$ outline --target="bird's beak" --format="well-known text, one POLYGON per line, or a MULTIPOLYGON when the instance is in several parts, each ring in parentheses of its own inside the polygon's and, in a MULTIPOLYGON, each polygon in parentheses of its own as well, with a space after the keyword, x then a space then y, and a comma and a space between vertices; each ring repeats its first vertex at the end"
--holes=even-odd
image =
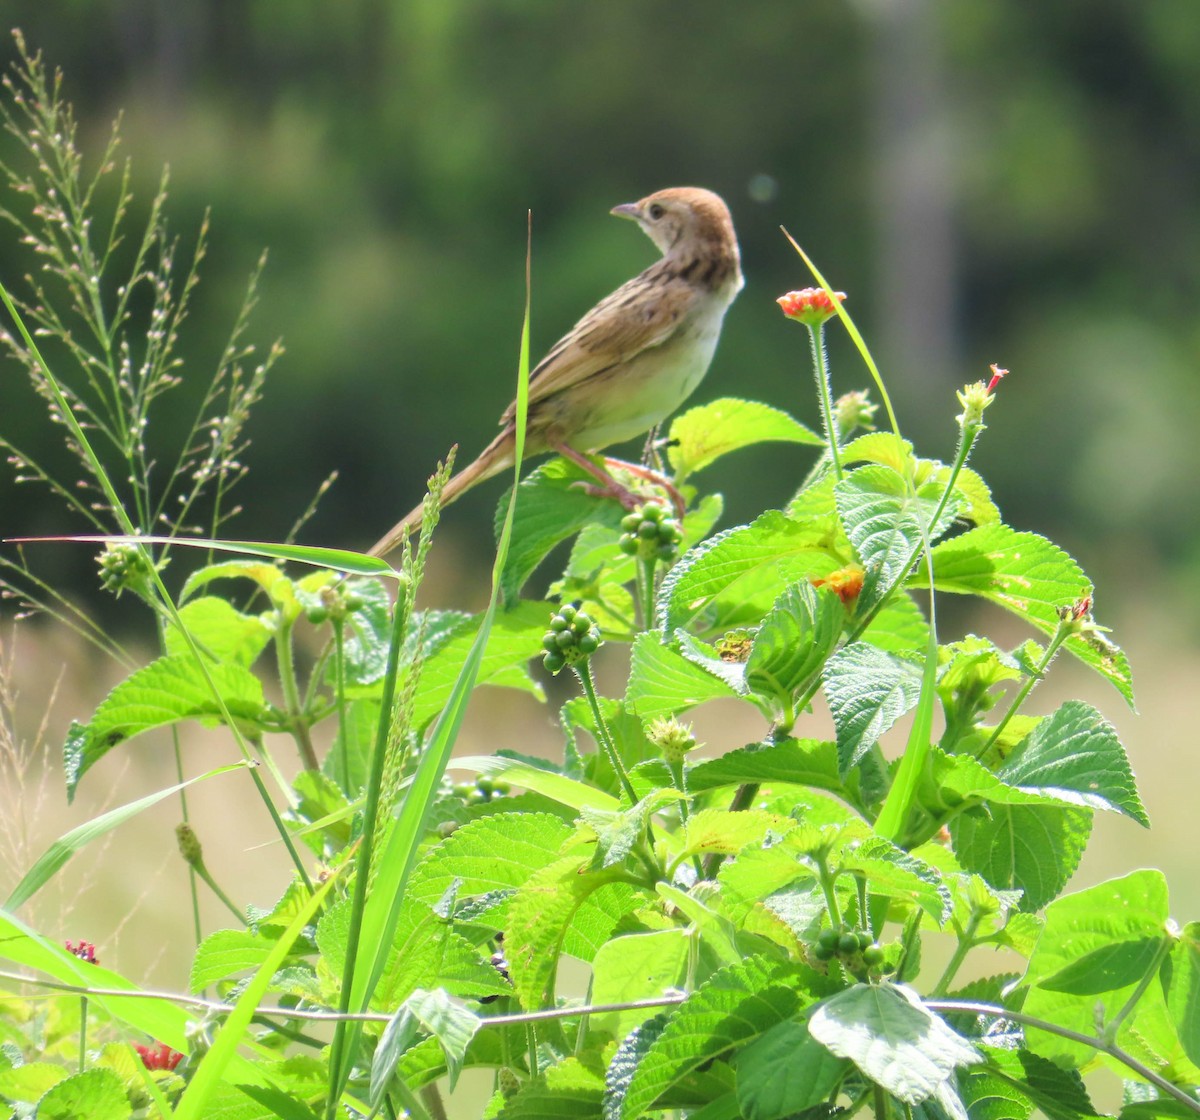
POLYGON ((613 207, 610 212, 613 215, 637 221, 641 215, 639 204, 635 203, 625 203, 613 207))

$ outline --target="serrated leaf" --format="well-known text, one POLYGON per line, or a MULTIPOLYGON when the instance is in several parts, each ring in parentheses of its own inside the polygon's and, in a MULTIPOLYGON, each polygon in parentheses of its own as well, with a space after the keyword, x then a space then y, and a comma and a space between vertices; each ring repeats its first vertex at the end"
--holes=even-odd
POLYGON ((746 664, 744 660, 727 660, 719 655, 715 649, 689 633, 681 630, 676 632, 678 652, 689 662, 701 668, 730 687, 738 695, 747 695, 749 691, 746 679, 746 664))
POLYGON ((837 742, 840 773, 847 774, 899 718, 914 707, 919 699, 922 681, 922 665, 918 660, 894 655, 866 642, 855 642, 838 651, 825 665, 823 680, 825 695, 837 729, 837 742))
MULTIPOLYGON (((1185 1083, 1200 1081, 1200 1070, 1188 1059, 1173 1025, 1161 982, 1143 987, 1143 976, 1107 992, 1079 994, 1052 990, 1057 980, 1080 975, 1077 961, 1094 957, 1098 964, 1112 963, 1113 947, 1128 943, 1136 956, 1138 942, 1166 938, 1169 907, 1165 879, 1159 871, 1143 870, 1064 897, 1047 906, 1042 934, 1032 955, 1023 983, 1030 985, 1021 1010, 1029 1014, 1086 1035, 1096 1034, 1098 1022, 1107 1022, 1124 1007, 1123 1017, 1115 1042, 1152 1069, 1185 1083), (1135 990, 1141 995, 1130 1011, 1126 1006, 1135 990)), ((1065 1066, 1080 1066, 1091 1060, 1095 1050, 1053 1034, 1027 1027, 1027 1045, 1041 1055, 1065 1066)), ((1114 974, 1110 983, 1123 978, 1114 974)), ((1126 979, 1133 971, 1124 969, 1126 979)))
POLYGON ((256 968, 262 963, 273 948, 273 941, 246 930, 227 929, 214 932, 204 939, 196 951, 189 979, 189 991, 198 992, 216 982, 256 968))
POLYGON ((801 577, 799 572, 781 573, 778 567, 780 561, 808 555, 823 573, 829 569, 829 558, 825 547, 825 531, 823 527, 802 524, 777 511, 768 511, 749 525, 737 527, 718 534, 689 551, 671 570, 661 588, 657 605, 657 615, 664 637, 684 628, 720 596, 745 595, 741 585, 760 572, 768 578, 755 591, 768 593, 767 603, 773 602, 786 585, 801 577))
POLYGON ((660 716, 671 715, 709 700, 738 696, 733 688, 663 644, 655 632, 644 632, 634 639, 629 680, 624 704, 644 722, 660 716))
POLYGON ((670 427, 666 452, 677 484, 732 451, 764 442, 786 442, 822 446, 823 438, 785 413, 762 403, 734 398, 724 398, 691 409, 676 417, 670 427))
MULTIPOLYGON (((684 929, 674 928, 614 937, 599 948, 593 959, 591 1001, 599 1006, 622 1004, 655 998, 681 985, 685 978, 691 940, 684 929)), ((592 1030, 607 1032, 616 1039, 624 1038, 630 1031, 656 1013, 652 1007, 593 1015, 590 1020, 592 1030)))
POLYGON ((905 899, 929 913, 940 927, 949 916, 952 908, 950 892, 932 867, 880 837, 873 837, 860 843, 849 845, 838 853, 839 865, 846 870, 862 872, 872 892, 905 899))
POLYGON ((539 1079, 523 1087, 512 1097, 505 1101, 503 1109, 496 1115, 495 1120, 562 1120, 565 1116, 577 1120, 600 1120, 602 1114, 603 1080, 598 1074, 587 1068, 576 1058, 570 1057, 549 1067, 539 1079))
POLYGON ((638 1117, 675 1083, 713 1057, 754 1038, 794 1015, 801 1005, 802 995, 796 990, 807 970, 781 962, 770 962, 762 958, 754 958, 721 970, 699 987, 672 1014, 640 1056, 623 1094, 606 1107, 606 1114, 629 1120, 638 1117))
MULTIPOLYGON (((540 654, 549 612, 544 603, 522 602, 510 611, 497 612, 492 621, 487 644, 480 662, 476 683, 522 689, 542 698, 542 688, 529 676, 528 661, 540 654)), ((457 626, 452 634, 445 637, 422 663, 419 689, 414 701, 412 717, 415 725, 422 726, 442 712, 453 690, 467 653, 474 642, 484 616, 480 614, 457 626)))
POLYGON ((522 1007, 531 1010, 542 1007, 558 965, 567 931, 576 913, 587 897, 619 876, 620 869, 588 872, 589 853, 575 852, 561 857, 536 872, 524 882, 509 904, 505 933, 505 951, 514 988, 522 1007))
POLYGON ((1168 968, 1164 971, 1164 984, 1170 1016, 1184 1050, 1193 1063, 1200 1065, 1200 923, 1191 922, 1184 927, 1171 951, 1168 968))
MULTIPOLYGON (((1058 608, 1077 603, 1092 594, 1092 585, 1076 562, 1062 549, 1037 534, 1017 531, 1001 523, 980 526, 937 546, 933 551, 936 590, 980 596, 1015 613, 1047 635, 1053 634, 1059 625, 1058 608)), ((1100 638, 1091 643, 1077 634, 1063 644, 1069 652, 1107 678, 1133 707, 1132 675, 1126 656, 1118 647, 1100 638)), ((922 559, 911 578, 911 586, 928 587, 929 575, 922 559)))
POLYGON ((905 477, 885 465, 869 465, 855 469, 834 486, 839 517, 867 575, 857 604, 860 611, 874 604, 883 592, 897 583, 914 553, 921 547, 924 532, 931 542, 941 536, 954 522, 959 504, 955 495, 951 495, 936 526, 930 523, 942 497, 943 487, 935 483, 926 483, 913 493, 905 477))
POLYGON ((462 1069, 468 1047, 483 1021, 463 1006, 454 1003, 443 990, 425 991, 418 989, 411 994, 389 1021, 381 1037, 372 1060, 369 1099, 373 1108, 378 1108, 394 1075, 401 1056, 409 1048, 419 1029, 433 1036, 441 1047, 449 1076, 449 1087, 452 1092, 462 1069))
MULTIPOLYGON (((581 468, 559 457, 540 466, 519 483, 509 552, 499 581, 504 603, 515 603, 526 581, 556 545, 590 524, 601 524, 616 529, 625 513, 617 502, 599 501, 579 487, 577 483, 593 484, 595 479, 581 468)), ((496 525, 498 533, 508 506, 509 496, 507 492, 498 504, 496 525)))
MULTIPOLYGON (((272 637, 274 630, 270 615, 260 616, 243 614, 221 597, 204 596, 185 603, 178 611, 179 620, 202 651, 216 662, 231 661, 246 668, 252 665, 272 637)), ((190 656, 190 647, 173 620, 164 630, 164 649, 168 656, 190 656)))
POLYGON ((1065 703, 1053 714, 1042 721, 1000 769, 998 776, 1010 785, 1052 794, 1060 799, 1084 806, 1121 812, 1148 828, 1149 821, 1137 793, 1135 781, 1127 756, 1114 728, 1091 705, 1075 700, 1065 703))
MULTIPOLYGON (((69 800, 73 798, 78 783, 87 770, 116 746, 144 732, 188 719, 215 720, 222 715, 204 672, 191 655, 160 658, 137 671, 114 688, 96 710, 88 724, 72 724, 64 749, 64 768, 69 800)), ((228 663, 207 665, 207 673, 232 718, 255 724, 264 714, 263 690, 260 681, 239 664, 228 663)))
POLYGON ((1016 1082, 1020 1089, 1049 1120, 1098 1120, 1099 1115, 1089 1098, 1082 1079, 1076 1071, 1065 1069, 1025 1049, 1013 1051, 989 1051, 989 1061, 1009 1082, 1016 1082))
POLYGON ((929 624, 914 599, 908 593, 898 593, 891 596, 862 634, 859 639, 891 653, 922 653, 928 646, 929 624))
POLYGON ((1021 909, 1035 912, 1056 897, 1075 871, 1091 830, 1092 815, 1089 810, 1048 805, 993 804, 987 817, 977 813, 961 815, 950 825, 954 851, 964 867, 981 875, 996 888, 1023 891, 1021 909))
POLYGON ((728 786, 749 783, 789 783, 823 789, 845 797, 845 790, 838 772, 836 744, 830 742, 807 739, 788 739, 778 742, 754 743, 691 767, 687 773, 688 792, 694 794, 728 786))
POLYGON ((953 1074, 956 1067, 980 1061, 976 1049, 921 1003, 917 995, 904 987, 882 982, 875 985, 858 984, 823 1001, 813 1012, 809 1024, 810 1033, 836 1056, 851 1059, 863 1075, 905 1103, 915 1105, 934 1095, 953 1074))
POLYGON ((836 1057, 810 1035, 806 1019, 784 1021, 771 1028, 738 1053, 736 1062, 738 1103, 744 1120, 783 1120, 825 1100, 838 1085, 844 1076, 849 1063, 844 1059, 836 1057))
POLYGON ((815 588, 806 581, 789 587, 777 600, 756 634, 746 668, 746 684, 751 691, 769 701, 775 710, 793 716, 793 698, 821 669, 840 636, 846 616, 844 606, 836 594, 815 588))
POLYGON ((79 1120, 82 1116, 90 1120, 126 1120, 130 1115, 130 1104, 121 1079, 114 1070, 97 1067, 76 1073, 60 1081, 47 1091, 38 1102, 37 1113, 39 1120, 79 1120))
MULTIPOLYGON (((382 680, 385 673, 391 626, 391 603, 386 589, 381 580, 356 580, 349 586, 359 604, 346 615, 343 651, 343 673, 348 686, 366 686, 382 680)), ((330 663, 330 674, 335 670, 330 663)))
POLYGON ((409 883, 409 898, 433 906, 457 880, 460 899, 513 890, 525 883, 533 873, 551 863, 572 834, 572 829, 559 818, 549 814, 498 814, 471 822, 458 829, 433 849, 413 870, 409 883))

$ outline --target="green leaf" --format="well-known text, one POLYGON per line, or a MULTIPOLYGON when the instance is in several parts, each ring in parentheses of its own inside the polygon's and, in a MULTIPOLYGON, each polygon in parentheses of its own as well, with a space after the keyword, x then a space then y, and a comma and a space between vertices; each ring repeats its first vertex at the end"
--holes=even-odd
POLYGON ((779 597, 755 636, 749 659, 746 664, 746 683, 752 692, 768 700, 775 710, 793 718, 794 697, 820 672, 840 636, 846 616, 844 606, 835 593, 817 590, 806 581, 791 586, 779 597))
POLYGON ((1193 1063, 1200 1065, 1200 923, 1191 922, 1184 927, 1171 951, 1168 966, 1164 974, 1167 1004, 1172 1021, 1184 1050, 1193 1063))
POLYGON ((675 473, 676 484, 681 484, 687 477, 732 451, 764 442, 786 442, 821 446, 824 441, 821 437, 782 411, 761 403, 734 398, 724 398, 691 409, 676 417, 670 428, 667 449, 668 460, 675 473))
MULTIPOLYGON (((555 458, 541 465, 519 483, 509 551, 499 579, 504 603, 516 603, 523 586, 534 571, 556 545, 589 525, 602 524, 613 529, 618 528, 624 512, 617 502, 599 500, 579 487, 578 483, 595 484, 595 478, 578 466, 562 458, 555 458)), ((508 505, 510 494, 505 494, 497 508, 497 533, 508 505)))
POLYGON ((471 822, 458 829, 429 852, 412 873, 409 885, 409 898, 434 906, 457 880, 457 897, 467 898, 514 890, 524 883, 537 871, 551 863, 572 834, 571 828, 553 814, 497 814, 471 822))
POLYGON ((858 604, 860 612, 873 605, 882 593, 897 582, 914 554, 920 549, 924 531, 932 542, 940 536, 954 523, 959 502, 953 497, 947 502, 937 525, 930 524, 942 497, 943 487, 935 483, 926 483, 914 494, 904 476, 887 466, 869 465, 852 471, 834 486, 837 508, 848 536, 866 573, 858 604))
POLYGON ((929 625, 913 597, 906 593, 898 593, 891 596, 877 614, 865 631, 860 635, 860 639, 888 652, 900 654, 913 653, 923 655, 928 646, 929 625))
POLYGON ((60 1081, 47 1091, 38 1102, 37 1113, 39 1120, 79 1120, 83 1116, 89 1120, 127 1120, 131 1113, 130 1103, 121 1079, 114 1070, 97 1067, 76 1073, 60 1081))
POLYGON ((601 1076, 586 1067, 576 1058, 570 1057, 551 1066, 536 1080, 524 1086, 511 1098, 505 1101, 502 1111, 497 1114, 494 1120, 562 1120, 565 1116, 575 1120, 600 1120, 603 1114, 602 1103, 604 1086, 601 1076))
POLYGON ((398 1061, 421 1029, 437 1039, 443 1052, 449 1077, 449 1087, 452 1092, 465 1061, 467 1048, 482 1022, 479 1017, 460 1005, 453 1003, 444 991, 438 990, 431 992, 417 990, 410 995, 387 1024, 374 1054, 371 1070, 369 1100, 373 1109, 378 1109, 394 1075, 398 1061))
POLYGON ((803 524, 775 511, 767 511, 750 525, 733 528, 717 535, 690 550, 668 573, 659 594, 657 613, 665 637, 686 626, 703 613, 708 612, 719 597, 728 597, 743 604, 751 597, 756 603, 765 595, 766 604, 772 603, 786 586, 802 577, 803 573, 792 568, 785 574, 779 568, 780 561, 807 558, 815 570, 824 574, 837 564, 831 562, 826 550, 825 527, 803 524), (754 596, 747 596, 747 588, 753 588, 754 596))
POLYGON ((509 962, 510 975, 521 1006, 529 1011, 543 1006, 557 968, 568 926, 588 895, 610 882, 621 873, 618 869, 587 872, 588 852, 576 852, 557 859, 529 877, 510 902, 505 930, 505 952, 509 962))
POLYGON ((454 758, 446 769, 461 769, 505 780, 512 784, 541 794, 561 804, 577 810, 588 807, 615 811, 621 805, 618 799, 584 782, 578 781, 549 768, 549 764, 537 765, 525 760, 499 754, 490 756, 468 756, 454 758))
MULTIPOLYGON (((64 768, 69 800, 73 798, 78 783, 87 770, 114 747, 144 732, 188 719, 217 720, 222 712, 201 669, 193 656, 161 657, 118 684, 101 703, 87 725, 72 724, 64 749, 64 768)), ((208 665, 207 670, 231 717, 254 725, 266 715, 262 687, 258 679, 240 665, 228 663, 208 665)))
POLYGON ((34 1061, 15 1066, 9 1064, 7 1068, 0 1069, 0 1096, 9 1100, 32 1103, 38 1101, 49 1090, 68 1076, 67 1071, 59 1064, 48 1062, 34 1061))
MULTIPOLYGON (((1141 990, 1142 975, 1135 976, 1134 966, 1143 953, 1141 943, 1156 940, 1161 946, 1167 936, 1169 904, 1165 879, 1159 871, 1143 870, 1058 899, 1046 908, 1045 923, 1022 983, 1029 986, 1022 1008, 1026 1013, 1089 1036, 1126 1006, 1135 989, 1142 994, 1121 1023, 1115 1042, 1144 1064, 1185 1084, 1200 1081, 1200 1071, 1188 1058, 1175 1031, 1162 984, 1152 983, 1141 990), (1123 978, 1130 982, 1103 992, 1054 990, 1059 986, 1075 989, 1120 982, 1123 978), (1089 961, 1098 969, 1095 984, 1088 985, 1081 962, 1089 961)), ((1042 1056, 1067 1067, 1086 1065, 1096 1054, 1092 1048, 1048 1032, 1026 1028, 1027 1046, 1042 1056)))
POLYGON ((933 1096, 952 1076, 956 1067, 977 1062, 980 1057, 972 1046, 923 1005, 917 994, 904 987, 884 982, 876 985, 858 984, 823 1001, 813 1012, 809 1024, 810 1033, 836 1056, 851 1059, 863 1075, 906 1104, 915 1105, 933 1096))
POLYGON ((1075 871, 1090 833, 1092 817, 1090 810, 1044 805, 992 804, 987 818, 979 813, 963 814, 951 824, 954 852, 965 869, 979 873, 995 888, 1023 891, 1021 910, 1034 911, 1044 906, 1057 896, 1075 871))
MULTIPOLYGON (((343 669, 347 686, 360 686, 372 684, 382 679, 385 674, 391 626, 391 608, 390 599, 382 582, 378 580, 357 580, 350 585, 350 589, 360 604, 346 615, 343 650, 343 669)), ((329 666, 331 685, 333 681, 334 666, 331 659, 329 666)))
MULTIPOLYGON (((176 1107, 173 1120, 198 1120, 211 1115, 207 1109, 210 1096, 238 1065, 237 1049, 244 1042, 251 1022, 267 991, 275 974, 296 941, 325 904, 327 895, 339 884, 339 874, 333 874, 311 894, 287 928, 273 944, 269 953, 256 972, 243 987, 231 1011, 218 1029, 211 1047, 203 1054, 176 1107)), ((251 1080, 256 1083, 263 1081, 257 1072, 251 1080)))
POLYGON ((838 651, 825 665, 823 680, 825 695, 836 726, 839 767, 842 774, 849 772, 902 715, 913 708, 919 700, 924 663, 913 658, 893 655, 867 642, 855 642, 838 651))
POLYGON ((729 786, 750 783, 788 783, 824 789, 844 797, 845 790, 838 772, 836 744, 810 739, 789 739, 778 742, 754 743, 716 758, 699 763, 687 770, 687 792, 694 794, 729 786))
MULTIPOLYGON (((659 997, 667 990, 680 987, 685 977, 691 941, 686 930, 674 928, 614 937, 599 948, 593 958, 591 1002, 596 1005, 622 1004, 659 997)), ((590 1019, 590 1030, 606 1032, 616 1039, 621 1039, 656 1012, 651 1007, 593 1015, 590 1019)))
POLYGON ((901 899, 915 904, 932 916, 940 927, 949 916, 952 908, 950 892, 932 867, 880 837, 874 837, 857 844, 850 844, 837 855, 839 865, 844 870, 862 872, 872 892, 901 899))
MULTIPOLYGON (((529 675, 528 662, 540 653, 549 614, 546 603, 522 602, 512 610, 498 613, 491 623, 486 646, 478 666, 476 683, 523 689, 542 699, 542 689, 529 675)), ((441 640, 432 654, 422 664, 419 688, 413 704, 413 723, 421 727, 442 712, 454 688, 468 652, 477 638, 485 616, 476 615, 456 626, 453 632, 441 640)))
POLYGON ((78 541, 94 543, 132 544, 136 545, 157 544, 173 547, 185 547, 289 561, 360 575, 395 575, 394 571, 385 560, 352 551, 314 546, 173 536, 108 536, 82 535, 69 538, 78 541))
POLYGON ((738 696, 733 688, 663 644, 655 632, 644 632, 636 638, 633 645, 630 675, 624 704, 643 721, 674 714, 709 700, 738 696))
MULTIPOLYGON (((1065 551, 1037 534, 1017 531, 999 522, 976 528, 937 546, 933 551, 936 590, 979 596, 1010 610, 1047 635, 1053 634, 1059 625, 1058 608, 1077 603, 1092 594, 1092 586, 1076 562, 1065 551)), ((1126 655, 1117 647, 1098 636, 1092 643, 1077 634, 1064 642, 1064 648, 1111 681, 1128 703, 1133 705, 1132 676, 1126 655)), ((910 580, 913 586, 928 587, 929 577, 923 560, 910 580)))
POLYGON ((988 1050, 989 1064, 1011 1084, 1016 1084, 1024 1095, 1050 1120, 1098 1120, 1100 1115, 1090 1100, 1082 1079, 1076 1071, 1065 1069, 1025 1049, 1019 1049, 1014 1051, 988 1050))
POLYGON ((1127 756, 1114 728, 1091 706, 1080 701, 1068 701, 1049 717, 1042 721, 1001 768, 998 776, 1010 785, 1052 794, 1059 799, 1083 806, 1121 812, 1148 828, 1149 821, 1137 793, 1135 781, 1127 756))
POLYGON ((165 788, 138 800, 111 810, 69 831, 52 844, 15 886, 4 904, 6 910, 15 910, 31 898, 76 854, 116 827, 161 801, 196 783, 243 768, 245 764, 240 762, 218 768, 184 782, 165 788))
POLYGON ((198 992, 216 982, 259 967, 274 947, 273 941, 247 930, 226 929, 214 932, 204 939, 196 950, 189 979, 189 991, 198 992))
POLYGON ((750 1041, 791 1017, 800 1009, 802 998, 796 987, 816 975, 801 967, 754 957, 716 972, 672 1012, 662 1028, 642 1054, 623 1094, 614 1100, 611 1114, 627 1120, 641 1116, 658 1098, 696 1068, 725 1051, 750 1041))
POLYGON ((848 1061, 834 1056, 811 1036, 805 1018, 798 1020, 788 1020, 772 1027, 738 1053, 736 1062, 738 1102, 745 1120, 782 1120, 824 1101, 840 1083, 849 1065, 848 1061))
MULTIPOLYGON (((201 650, 215 661, 232 661, 244 667, 251 666, 273 636, 274 628, 270 614, 255 616, 241 613, 224 599, 213 596, 205 596, 189 601, 178 609, 178 617, 201 650)), ((178 626, 172 621, 164 631, 164 648, 168 656, 189 655, 190 649, 178 626)))

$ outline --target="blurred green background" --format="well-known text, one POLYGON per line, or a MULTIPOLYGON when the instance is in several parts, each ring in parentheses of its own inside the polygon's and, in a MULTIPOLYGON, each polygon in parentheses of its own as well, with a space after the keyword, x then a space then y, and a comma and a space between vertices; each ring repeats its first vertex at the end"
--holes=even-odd
MULTIPOLYGON (((651 261, 654 248, 607 209, 667 185, 698 184, 720 191, 734 211, 747 279, 697 402, 731 394, 758 398, 817 422, 804 334, 777 311, 774 297, 811 280, 778 229, 784 224, 841 290, 884 371, 905 430, 926 456, 953 454, 957 388, 997 363, 1010 368, 975 458, 1011 524, 1044 533, 1070 550, 1099 585, 1097 617, 1131 653, 1145 719, 1134 721, 1114 693, 1066 666, 1038 705, 1071 688, 1117 720, 1159 830, 1147 836, 1127 821, 1099 822, 1091 880, 1152 861, 1174 874, 1186 908, 1200 906, 1200 858, 1194 848, 1188 732, 1197 661, 1196 419, 1200 414, 1200 10, 1194 0, 933 3, 929 0, 338 0, 5 0, 2 17, 63 70, 88 149, 98 151, 117 112, 143 205, 169 162, 172 224, 187 245, 210 206, 213 242, 184 346, 199 384, 220 354, 247 275, 264 246, 271 251, 252 334, 264 346, 280 336, 288 347, 251 425, 250 476, 237 493, 247 512, 229 531, 251 539, 282 536, 331 470, 341 476, 302 535, 308 543, 365 547, 416 501, 435 462, 456 441, 469 456, 485 445, 513 391, 524 284, 525 212, 533 210, 534 351, 543 351, 598 298, 651 261)), ((750 450, 723 462, 702 480, 727 495, 726 526, 786 500, 812 461, 806 448, 750 450)), ((498 481, 473 493, 447 515, 436 578, 443 606, 478 601, 498 481)), ((34 455, 52 461, 58 437, 13 363, 0 375, 0 417, 34 455)), ((3 536, 82 530, 54 501, 0 477, 3 536)), ((837 392, 868 385, 867 373, 839 330, 830 332, 837 392)), ((0 267, 8 284, 30 266, 4 231, 0 267)), ((93 559, 80 548, 68 559, 94 599, 93 559)), ((69 659, 51 647, 25 662, 35 674, 69 659)), ((102 696, 103 673, 93 672, 74 715, 102 696)), ((549 742, 552 711, 533 716, 549 742)))
MULTIPOLYGON (((282 535, 330 470, 341 476, 304 536, 312 542, 365 546, 416 500, 436 459, 457 441, 465 457, 483 447, 512 394, 523 289, 525 210, 533 209, 534 351, 543 351, 599 297, 654 258, 652 246, 606 210, 663 186, 694 183, 722 192, 735 214, 748 277, 699 400, 732 393, 756 397, 816 420, 803 336, 777 313, 774 296, 811 281, 778 230, 783 223, 844 291, 896 397, 902 423, 927 454, 951 455, 956 388, 997 362, 1012 369, 976 460, 1012 523, 1059 538, 1103 584, 1129 571, 1136 579, 1195 560, 1192 504, 1200 317, 1196 317, 1200 224, 1200 20, 1194 0, 942 4, 913 0, 578 2, 574 0, 209 0, 6 0, 3 19, 63 70, 89 148, 96 150, 118 111, 143 203, 170 164, 172 225, 188 245, 206 207, 212 207, 212 246, 185 348, 199 380, 222 347, 244 279, 264 246, 271 254, 252 334, 264 345, 281 336, 287 348, 251 428, 244 536, 282 535)), ((805 451, 748 452, 712 476, 729 500, 729 524, 785 499, 808 464, 805 451)), ((4 479, 5 527, 34 532, 70 529, 64 512, 4 479)), ((466 500, 447 527, 470 545, 487 547, 498 483, 466 500)), ((0 405, 35 453, 57 440, 10 375, 0 405)), ((858 359, 839 337, 833 344, 837 390, 867 384, 858 359)), ((5 281, 24 266, 5 244, 5 281)))

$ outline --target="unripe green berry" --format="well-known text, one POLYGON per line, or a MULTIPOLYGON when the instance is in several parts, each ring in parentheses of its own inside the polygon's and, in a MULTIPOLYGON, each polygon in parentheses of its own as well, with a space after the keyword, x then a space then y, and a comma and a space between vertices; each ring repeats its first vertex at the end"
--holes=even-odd
POLYGON ((580 637, 576 648, 581 654, 589 655, 595 652, 599 648, 600 640, 597 634, 592 631, 580 637))
POLYGON ((577 608, 571 604, 563 605, 557 615, 564 621, 564 625, 569 624, 574 621, 577 613, 577 608))
POLYGON ((812 950, 814 957, 821 961, 829 961, 834 955, 835 950, 831 947, 823 945, 818 943, 812 950))
POLYGON ((627 533, 636 533, 641 523, 641 517, 636 513, 631 513, 622 518, 621 525, 622 530, 627 533))
POLYGON ((838 940, 838 948, 839 952, 845 955, 850 955, 859 950, 858 937, 853 933, 845 933, 840 936, 838 940))
POLYGON ((864 963, 869 967, 876 967, 882 963, 884 958, 884 952, 878 945, 872 945, 862 949, 862 955, 864 963))
POLYGON ((874 943, 874 939, 870 932, 864 930, 857 933, 858 941, 858 949, 865 949, 874 943))
POLYGON ((569 624, 565 617, 560 614, 555 614, 551 619, 549 625, 551 631, 560 632, 567 629, 569 624))
POLYGON ((839 934, 834 929, 824 929, 819 934, 817 940, 817 944, 822 946, 831 950, 835 949, 837 945, 839 934))

